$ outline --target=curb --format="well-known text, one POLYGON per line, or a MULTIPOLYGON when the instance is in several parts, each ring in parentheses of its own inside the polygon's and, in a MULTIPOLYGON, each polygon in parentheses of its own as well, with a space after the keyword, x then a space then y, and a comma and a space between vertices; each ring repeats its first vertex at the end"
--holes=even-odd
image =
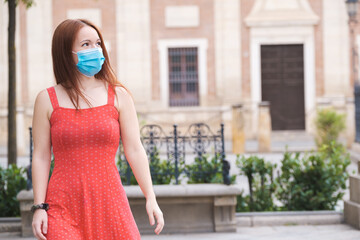
POLYGON ((241 213, 236 213, 236 219, 238 227, 248 227, 265 226, 298 225, 324 225, 339 224, 344 223, 343 213, 338 211, 281 211, 277 212, 263 212, 241 213))

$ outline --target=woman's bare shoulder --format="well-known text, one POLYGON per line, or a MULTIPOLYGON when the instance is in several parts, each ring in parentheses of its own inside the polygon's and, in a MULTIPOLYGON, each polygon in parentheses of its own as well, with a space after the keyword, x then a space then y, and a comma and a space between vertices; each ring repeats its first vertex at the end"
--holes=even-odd
POLYGON ((128 94, 127 90, 122 86, 115 86, 115 90, 117 95, 128 94))
POLYGON ((66 89, 60 84, 56 84, 56 85, 51 86, 54 87, 55 93, 56 91, 57 97, 59 97, 58 95, 60 95, 60 96, 64 93, 66 93, 66 89))
POLYGON ((39 91, 36 98, 41 98, 41 100, 44 100, 44 98, 48 98, 49 99, 48 89, 52 88, 53 87, 56 91, 61 88, 63 87, 59 84, 55 84, 57 85, 50 86, 39 91))
POLYGON ((115 86, 115 93, 117 97, 118 107, 119 111, 123 106, 127 106, 127 105, 132 102, 132 97, 130 93, 129 93, 127 89, 126 89, 122 86, 115 86))
POLYGON ((37 95, 35 99, 34 110, 37 111, 45 112, 48 114, 51 110, 52 109, 50 97, 48 93, 48 88, 43 88, 45 89, 40 90, 37 95))
POLYGON ((46 87, 45 89, 40 90, 37 95, 35 100, 35 104, 40 104, 46 102, 49 98, 48 92, 46 87))
POLYGON ((115 86, 115 90, 117 97, 119 97, 121 99, 125 100, 131 98, 131 94, 129 93, 127 89, 122 86, 115 86))

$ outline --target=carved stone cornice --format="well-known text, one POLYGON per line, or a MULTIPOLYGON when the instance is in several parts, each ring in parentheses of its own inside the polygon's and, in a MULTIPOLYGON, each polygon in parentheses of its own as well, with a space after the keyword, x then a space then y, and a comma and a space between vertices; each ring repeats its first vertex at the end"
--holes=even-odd
POLYGON ((309 4, 307 0, 256 0, 256 1, 251 11, 245 20, 247 26, 252 27, 267 27, 282 26, 305 25, 316 25, 319 21, 319 17, 314 13, 309 4))

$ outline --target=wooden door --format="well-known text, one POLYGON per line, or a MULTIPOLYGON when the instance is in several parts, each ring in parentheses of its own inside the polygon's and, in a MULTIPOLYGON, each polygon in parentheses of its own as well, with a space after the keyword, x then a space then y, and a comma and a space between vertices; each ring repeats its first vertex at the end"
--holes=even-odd
POLYGON ((304 71, 303 44, 295 45, 261 45, 261 75, 262 101, 270 101, 270 110, 273 130, 296 130, 305 129, 305 115, 304 92, 304 71))

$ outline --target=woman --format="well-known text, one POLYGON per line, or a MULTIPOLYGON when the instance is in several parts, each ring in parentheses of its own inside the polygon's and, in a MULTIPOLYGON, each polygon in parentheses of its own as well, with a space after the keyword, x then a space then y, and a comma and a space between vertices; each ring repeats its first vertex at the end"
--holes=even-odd
POLYGON ((54 72, 57 84, 38 93, 35 102, 33 120, 33 135, 34 147, 32 168, 34 199, 32 229, 37 239, 57 240, 58 239, 85 240, 98 239, 106 240, 113 239, 140 239, 140 235, 129 206, 115 163, 115 156, 121 136, 126 157, 146 199, 146 208, 151 226, 158 222, 154 232, 159 235, 164 225, 163 215, 157 203, 152 185, 147 156, 140 140, 138 121, 132 97, 130 93, 116 78, 112 70, 101 33, 93 24, 85 19, 64 20, 55 30, 52 41, 52 55, 54 72), (51 158, 51 145, 54 153, 54 170, 48 183, 51 158))

